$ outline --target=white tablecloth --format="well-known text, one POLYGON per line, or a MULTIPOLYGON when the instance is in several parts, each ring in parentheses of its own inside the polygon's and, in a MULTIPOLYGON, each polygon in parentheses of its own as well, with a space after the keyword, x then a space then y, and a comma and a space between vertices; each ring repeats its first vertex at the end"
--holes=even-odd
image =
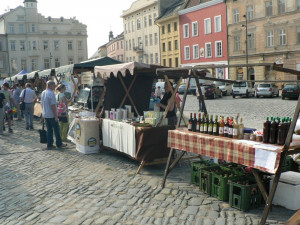
POLYGON ((103 146, 108 147, 130 155, 131 157, 135 157, 136 153, 136 146, 135 131, 135 127, 129 124, 108 119, 103 119, 102 124, 103 146))

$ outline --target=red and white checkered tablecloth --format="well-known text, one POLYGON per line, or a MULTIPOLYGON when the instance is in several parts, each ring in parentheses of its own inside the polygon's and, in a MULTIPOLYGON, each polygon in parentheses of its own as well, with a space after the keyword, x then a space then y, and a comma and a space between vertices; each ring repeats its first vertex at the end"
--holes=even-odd
POLYGON ((255 160, 255 156, 256 148, 254 147, 257 142, 250 143, 244 143, 238 140, 222 137, 187 131, 186 129, 179 129, 175 130, 169 130, 168 135, 168 147, 175 149, 181 150, 198 154, 206 156, 220 159, 235 163, 240 164, 254 168, 271 173, 275 173, 277 171, 280 159, 282 149, 279 145, 279 149, 273 151, 276 155, 274 158, 274 168, 267 168, 256 165, 255 160))

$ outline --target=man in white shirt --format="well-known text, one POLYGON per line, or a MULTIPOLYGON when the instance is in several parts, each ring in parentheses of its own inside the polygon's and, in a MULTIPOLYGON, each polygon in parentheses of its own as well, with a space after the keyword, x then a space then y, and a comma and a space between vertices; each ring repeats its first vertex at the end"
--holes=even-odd
POLYGON ((37 99, 37 98, 36 94, 34 90, 32 90, 31 85, 30 83, 26 83, 25 88, 21 93, 20 96, 20 102, 24 102, 25 104, 24 114, 26 126, 26 130, 30 130, 29 129, 33 130, 33 119, 34 105, 37 99))

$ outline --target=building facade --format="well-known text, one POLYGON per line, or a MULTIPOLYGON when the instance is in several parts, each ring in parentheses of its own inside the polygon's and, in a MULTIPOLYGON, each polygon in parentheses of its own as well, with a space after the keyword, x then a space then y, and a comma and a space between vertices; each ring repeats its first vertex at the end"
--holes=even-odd
POLYGON ((31 71, 40 70, 57 67, 68 64, 77 63, 87 59, 87 27, 74 18, 69 19, 45 17, 38 13, 37 2, 36 0, 24 0, 24 7, 20 6, 0 16, 0 35, 6 35, 7 39, 8 63, 8 74, 13 75, 24 69, 29 72, 31 71))
POLYGON ((154 22, 159 14, 159 9, 158 0, 137 0, 132 4, 130 8, 124 11, 121 17, 123 18, 124 32, 125 56, 125 62, 129 62, 134 61, 142 62, 150 64, 160 64, 160 51, 159 30, 158 26, 154 22))
POLYGON ((115 59, 119 61, 124 62, 124 56, 125 52, 124 43, 124 34, 123 32, 119 35, 115 37, 113 37, 113 34, 111 30, 110 35, 110 40, 108 44, 106 45, 107 49, 107 56, 111 58, 115 59))
POLYGON ((186 0, 177 1, 172 3, 171 5, 167 5, 164 1, 160 1, 160 14, 155 22, 159 26, 160 32, 160 40, 161 48, 160 46, 161 52, 160 50, 161 64, 162 66, 175 67, 179 67, 181 64, 180 49, 180 43, 179 22, 179 18, 178 11, 184 8, 186 4, 186 0))
MULTIPOLYGON (((285 67, 300 70, 300 0, 267 0, 263 1, 257 0, 247 0, 243 1, 227 0, 229 46, 229 64, 260 63, 274 63, 281 64, 285 67), (246 45, 247 38, 247 47, 246 45)), ((248 73, 246 68, 239 67, 237 68, 230 68, 230 78, 235 79, 264 80, 286 80, 297 79, 297 76, 290 75, 285 73, 272 71, 271 68, 257 67, 248 68, 248 73)))
POLYGON ((0 80, 5 78, 8 77, 9 71, 8 57, 7 44, 7 40, 6 35, 0 34, 0 80))
MULTIPOLYGON (((181 62, 183 67, 188 66, 212 64, 217 65, 228 65, 227 38, 227 28, 226 5, 224 0, 213 0, 190 7, 187 4, 187 8, 179 11, 181 50, 181 62)), ((228 79, 228 69, 217 68, 209 71, 214 75, 212 76, 217 78, 228 79)))

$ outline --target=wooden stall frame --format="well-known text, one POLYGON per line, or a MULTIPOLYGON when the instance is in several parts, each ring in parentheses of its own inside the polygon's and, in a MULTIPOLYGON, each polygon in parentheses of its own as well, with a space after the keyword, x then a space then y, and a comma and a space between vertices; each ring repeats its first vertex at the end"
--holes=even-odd
MULTIPOLYGON (((280 178, 281 173, 287 155, 295 154, 300 152, 300 148, 290 148, 290 144, 292 140, 292 137, 299 114, 300 110, 300 98, 299 96, 296 108, 294 114, 283 149, 281 154, 279 166, 276 172, 269 194, 267 193, 259 176, 256 169, 253 169, 253 174, 256 180, 264 198, 266 200, 266 204, 261 218, 260 225, 265 225, 266 221, 271 208, 272 203, 280 178)), ((213 78, 199 77, 196 73, 195 69, 220 68, 238 67, 261 66, 271 66, 272 69, 277 71, 284 72, 299 76, 300 75, 300 71, 284 68, 275 64, 267 63, 259 63, 255 64, 251 64, 229 65, 204 65, 191 67, 187 67, 186 70, 189 70, 189 74, 187 84, 188 88, 192 74, 196 80, 197 86, 199 93, 201 93, 200 85, 198 79, 211 80, 217 80, 225 82, 235 83, 244 82, 257 82, 249 80, 232 81, 221 79, 213 78)), ((172 169, 179 161, 186 152, 182 151, 173 162, 171 165, 172 156, 175 149, 171 148, 168 159, 162 183, 162 188, 164 188, 167 176, 172 169)), ((178 128, 180 124, 181 119, 183 115, 187 93, 187 87, 184 94, 184 98, 180 113, 180 117, 177 124, 176 128, 178 128)), ((176 70, 181 71, 185 68, 175 68, 171 69, 158 69, 156 70, 165 73, 176 70)), ((205 113, 207 114, 204 99, 202 94, 199 94, 205 109, 205 113)), ((268 82, 281 82, 283 81, 272 80, 268 80, 268 82)), ((173 94, 171 98, 174 98, 173 94)))

